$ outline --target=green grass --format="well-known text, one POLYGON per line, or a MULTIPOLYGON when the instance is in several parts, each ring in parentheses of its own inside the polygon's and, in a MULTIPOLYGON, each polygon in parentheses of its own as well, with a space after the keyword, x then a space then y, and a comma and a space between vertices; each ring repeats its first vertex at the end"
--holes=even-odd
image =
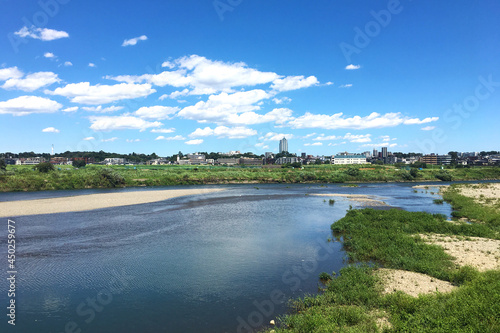
POLYGON ((396 210, 380 211, 371 209, 349 210, 344 218, 332 224, 332 230, 337 239, 342 241, 351 261, 371 263, 344 267, 319 295, 310 295, 290 303, 292 313, 281 317, 275 332, 422 332, 500 332, 500 269, 481 273, 468 266, 458 268, 441 247, 424 243, 417 233, 436 233, 452 235, 475 236, 499 239, 499 232, 496 218, 497 210, 492 208, 485 211, 483 206, 458 194, 453 186, 443 194, 460 215, 475 219, 478 223, 450 223, 441 215, 396 210), (416 298, 400 292, 382 295, 379 277, 374 273, 378 265, 423 273, 452 282, 459 287, 452 292, 421 295, 416 298), (381 317, 390 322, 390 326, 382 327, 376 323, 381 317))
MULTIPOLYGON (((442 170, 434 169, 426 169, 418 172, 418 178, 408 179, 407 175, 402 173, 391 166, 384 165, 380 166, 370 165, 363 166, 317 165, 306 166, 302 169, 284 169, 280 168, 270 169, 259 167, 192 166, 144 166, 113 166, 89 165, 83 168, 76 169, 70 166, 56 166, 56 170, 46 173, 37 172, 30 166, 8 166, 6 171, 0 171, 0 191, 28 191, 111 187, 107 183, 103 182, 99 174, 99 169, 108 168, 112 170, 123 179, 123 183, 114 186, 155 186, 248 183, 327 183, 362 182, 399 182, 412 180, 417 181, 436 180, 442 170)), ((445 170, 451 175, 453 180, 486 179, 500 178, 500 167, 480 167, 482 168, 458 169, 445 170)), ((345 186, 357 186, 355 183, 345 186)))

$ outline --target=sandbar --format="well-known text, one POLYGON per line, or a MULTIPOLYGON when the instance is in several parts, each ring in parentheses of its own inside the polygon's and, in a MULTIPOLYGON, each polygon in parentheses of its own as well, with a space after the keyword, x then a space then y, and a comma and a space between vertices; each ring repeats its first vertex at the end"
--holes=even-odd
POLYGON ((49 214, 69 212, 87 211, 97 209, 132 205, 156 202, 183 196, 205 194, 225 190, 223 189, 213 188, 215 189, 183 189, 167 190, 137 191, 114 193, 107 193, 73 196, 56 198, 14 201, 0 202, 0 217, 28 216, 30 215, 49 214))
POLYGON ((375 198, 375 196, 365 195, 352 194, 330 193, 314 193, 316 194, 311 194, 309 195, 316 196, 324 196, 343 197, 347 198, 350 200, 355 201, 364 205, 371 206, 389 206, 384 202, 375 198))

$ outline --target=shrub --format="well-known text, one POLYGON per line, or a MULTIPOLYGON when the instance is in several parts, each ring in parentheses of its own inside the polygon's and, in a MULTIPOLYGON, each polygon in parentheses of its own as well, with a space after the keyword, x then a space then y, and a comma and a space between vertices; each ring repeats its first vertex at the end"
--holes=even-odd
POLYGON ((86 166, 86 162, 83 160, 74 160, 72 164, 74 166, 72 167, 78 168, 82 168, 86 166))
POLYGON ((444 200, 442 199, 435 199, 432 201, 436 204, 443 204, 444 202, 444 200))
POLYGON ((0 170, 4 170, 2 171, 6 170, 6 164, 4 160, 2 159, 0 159, 0 170))
POLYGON ((451 181, 452 179, 452 177, 450 173, 446 171, 442 170, 434 177, 442 181, 451 181))
POLYGON ((411 168, 410 173, 410 175, 414 178, 418 178, 419 176, 418 169, 414 168, 411 168))
POLYGON ((108 168, 107 168, 99 170, 100 171, 98 175, 100 179, 100 186, 109 187, 114 187, 124 185, 125 182, 123 177, 117 172, 112 169, 108 168))
POLYGON ((319 278, 322 281, 327 281, 332 280, 332 276, 329 274, 325 272, 321 272, 323 273, 320 273, 319 278))
POLYGON ((330 199, 329 202, 330 205, 334 205, 335 201, 334 199, 330 199))
POLYGON ((354 167, 349 167, 346 172, 346 174, 349 174, 347 175, 355 177, 358 176, 360 174, 360 170, 358 168, 354 167))
POLYGON ((55 168, 52 164, 48 162, 43 162, 45 163, 40 163, 35 166, 34 168, 40 172, 45 173, 47 173, 51 171, 55 170, 55 168))

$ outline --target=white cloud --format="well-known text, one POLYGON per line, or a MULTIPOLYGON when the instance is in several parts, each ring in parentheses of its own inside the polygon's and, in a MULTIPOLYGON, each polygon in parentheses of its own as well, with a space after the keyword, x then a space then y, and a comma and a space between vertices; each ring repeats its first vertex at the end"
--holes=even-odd
POLYGON ((41 97, 33 96, 21 96, 9 100, 0 102, 0 114, 11 114, 15 116, 22 116, 31 114, 36 113, 52 113, 57 111, 63 108, 61 104, 49 99, 41 97))
POLYGON ((68 61, 67 60, 64 64, 64 66, 68 66, 66 67, 70 66, 73 66, 72 62, 68 61))
POLYGON ((385 142, 389 141, 391 140, 389 135, 385 135, 378 137, 380 138, 385 142))
POLYGON ((113 142, 117 140, 119 138, 117 137, 111 137, 113 138, 106 139, 102 139, 101 142, 113 142))
POLYGON ((325 85, 328 86, 332 85, 335 83, 328 81, 330 82, 326 82, 325 85))
POLYGON ((145 35, 142 35, 142 36, 129 39, 124 40, 124 41, 122 44, 122 46, 131 46, 136 45, 138 41, 144 41, 148 39, 149 38, 145 35))
POLYGON ((170 128, 168 129, 152 129, 151 132, 154 133, 171 133, 175 132, 175 128, 170 128))
POLYGON ((193 55, 179 58, 172 62, 166 62, 164 67, 174 68, 178 68, 172 71, 167 71, 157 74, 146 74, 138 76, 129 75, 111 76, 105 78, 121 82, 134 83, 146 82, 163 87, 167 85, 175 87, 183 87, 190 88, 189 94, 196 95, 215 94, 221 92, 232 93, 236 87, 252 86, 269 83, 281 77, 277 74, 272 72, 261 72, 255 69, 248 67, 244 62, 233 63, 218 61, 213 61, 197 55, 193 55))
MULTIPOLYGON (((328 136, 324 136, 324 134, 321 134, 321 135, 313 139, 313 141, 326 141, 333 140, 342 139, 342 136, 338 136, 332 135, 328 136)), ((312 135, 310 134, 304 137, 305 138, 309 137, 315 134, 313 133, 312 135)))
POLYGON ((138 139, 126 139, 127 144, 128 143, 139 142, 142 140, 138 139))
POLYGON ((166 61, 162 63, 161 67, 162 67, 171 68, 169 69, 175 68, 175 64, 169 61, 166 61))
POLYGON ((187 141, 186 140, 185 144, 192 145, 198 145, 203 143, 205 141, 202 139, 195 139, 187 141))
POLYGON ((289 140, 294 138, 294 135, 292 134, 286 134, 271 132, 269 132, 263 136, 259 137, 259 140, 264 141, 278 141, 284 138, 284 137, 289 140))
POLYGON ((282 97, 284 98, 274 98, 272 99, 275 104, 282 104, 289 103, 293 100, 292 99, 287 97, 282 97))
POLYGON ((151 106, 149 107, 142 107, 133 113, 133 115, 146 119, 153 119, 160 120, 167 119, 172 115, 178 111, 181 110, 177 107, 159 106, 151 106))
MULTIPOLYGON (((308 134, 302 137, 302 139, 307 139, 317 134, 315 133, 312 133, 308 134)), ((322 133, 321 136, 324 136, 322 133)))
POLYGON ((381 143, 377 144, 364 144, 359 147, 371 147, 375 148, 386 147, 390 148, 398 146, 398 144, 396 143, 389 144, 387 143, 381 143))
POLYGON ((255 135, 258 135, 256 130, 244 127, 234 127, 230 128, 225 126, 219 126, 213 129, 209 127, 205 127, 204 129, 198 128, 192 133, 188 136, 192 138, 211 136, 216 136, 219 138, 240 139, 255 135))
POLYGON ((69 34, 64 31, 59 31, 51 29, 45 28, 37 28, 34 26, 29 27, 25 26, 15 33, 14 34, 23 38, 29 37, 34 39, 38 39, 44 41, 50 41, 62 38, 68 38, 69 34))
POLYGON ((62 81, 58 77, 58 75, 52 72, 37 72, 25 76, 24 78, 11 78, 6 81, 2 86, 2 88, 7 89, 17 89, 25 91, 33 91, 38 89, 42 87, 48 86, 54 83, 62 81))
POLYGON ((42 132, 49 133, 60 133, 60 130, 57 129, 53 127, 50 127, 43 129, 42 132))
POLYGON ((95 140, 95 138, 93 137, 87 137, 82 140, 87 141, 95 140))
POLYGON ((88 65, 88 67, 89 67, 93 68, 97 66, 95 64, 90 62, 88 65))
POLYGON ((426 131, 430 131, 436 128, 434 127, 436 126, 428 126, 421 128, 421 130, 426 131))
POLYGON ((180 135, 175 135, 177 136, 169 137, 159 136, 154 140, 165 140, 169 141, 176 140, 185 140, 186 138, 180 135))
POLYGON ((404 124, 404 125, 419 124, 438 120, 438 117, 426 118, 422 120, 415 118, 404 117, 401 113, 387 113, 383 115, 374 112, 369 115, 364 117, 358 116, 347 118, 341 113, 331 115, 319 114, 314 114, 307 112, 305 114, 288 122, 287 126, 297 129, 304 128, 309 128, 338 129, 342 128, 351 129, 360 129, 377 128, 392 127, 404 124))
POLYGON ((76 106, 72 107, 69 107, 62 110, 60 111, 67 112, 74 112, 78 110, 80 108, 76 106))
POLYGON ((44 52, 44 57, 47 58, 55 58, 55 55, 54 54, 50 52, 46 52, 45 54, 44 52))
POLYGON ((66 84, 66 86, 58 88, 53 91, 44 90, 46 94, 63 96, 69 98, 72 102, 77 103, 95 105, 100 104, 104 104, 126 99, 132 99, 140 97, 145 97, 157 91, 151 88, 151 84, 127 84, 125 83, 113 85, 99 85, 91 86, 89 82, 81 82, 79 83, 66 84))
POLYGON ((351 64, 349 65, 348 65, 344 68, 347 70, 356 70, 360 68, 362 66, 358 65, 355 65, 351 64))
POLYGON ((170 94, 164 94, 158 98, 160 99, 158 100, 163 100, 167 98, 176 99, 179 97, 188 95, 189 94, 189 90, 187 89, 185 89, 181 91, 175 91, 170 94))
POLYGON ((324 144, 321 142, 316 142, 314 143, 307 143, 303 145, 305 146, 321 146, 324 144))
POLYGON ((350 88, 354 85, 350 84, 344 84, 340 86, 338 87, 340 88, 350 88))
POLYGON ((0 69, 0 81, 6 81, 6 80, 14 78, 15 79, 20 78, 25 74, 21 71, 15 66, 15 67, 4 68, 0 69))
POLYGON ((271 86, 272 89, 280 92, 300 89, 309 87, 314 85, 318 85, 320 83, 315 76, 310 76, 306 78, 302 75, 303 76, 288 76, 282 79, 281 78, 274 80, 271 86))
POLYGON ((160 127, 164 125, 159 122, 149 122, 137 117, 124 115, 122 116, 92 116, 89 118, 92 124, 91 123, 90 129, 97 131, 106 131, 119 130, 132 129, 139 130, 143 131, 149 128, 156 127, 160 127))
POLYGON ((371 134, 359 135, 353 135, 350 133, 348 133, 342 137, 350 142, 358 143, 371 142, 371 134))
POLYGON ((103 113, 112 112, 116 111, 121 110, 125 107, 121 106, 112 106, 103 108, 100 104, 99 106, 95 107, 82 107, 83 110, 93 112, 103 113))

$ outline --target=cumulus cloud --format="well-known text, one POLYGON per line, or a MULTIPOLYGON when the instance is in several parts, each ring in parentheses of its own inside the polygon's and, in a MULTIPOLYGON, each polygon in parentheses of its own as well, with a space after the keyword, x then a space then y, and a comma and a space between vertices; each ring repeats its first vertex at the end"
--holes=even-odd
POLYGON ((205 141, 202 139, 195 139, 187 141, 186 140, 185 144, 190 145, 198 145, 203 143, 205 141))
POLYGON ((390 148, 398 146, 398 144, 396 143, 389 144, 387 143, 380 143, 376 144, 364 144, 359 147, 371 147, 375 148, 386 147, 390 148))
POLYGON ((139 130, 143 131, 149 128, 156 127, 160 127, 164 125, 159 122, 149 122, 143 119, 133 116, 123 115, 121 116, 91 116, 90 118, 91 124, 90 129, 97 131, 106 131, 119 130, 132 129, 139 130))
POLYGON ((173 99, 177 99, 178 97, 185 96, 189 94, 189 90, 187 89, 185 89, 181 91, 175 91, 170 94, 164 94, 158 98, 160 99, 158 100, 163 100, 168 98, 173 99))
POLYGON ((24 91, 33 91, 38 89, 42 87, 48 86, 54 83, 62 81, 58 77, 58 75, 52 72, 37 72, 35 73, 29 74, 24 77, 14 77, 7 80, 2 86, 2 88, 7 89, 18 89, 24 91))
POLYGON ((64 31, 59 31, 51 29, 45 28, 37 28, 34 26, 29 27, 25 26, 18 31, 14 32, 14 34, 20 37, 25 38, 27 37, 44 41, 50 41, 62 38, 68 38, 69 34, 64 31))
POLYGON ((90 62, 88 65, 88 67, 89 67, 93 68, 97 66, 95 64, 90 62))
POLYGON ((9 79, 16 78, 14 79, 20 78, 25 75, 24 74, 22 71, 20 71, 16 66, 14 67, 4 68, 0 69, 0 81, 5 81, 9 79))
POLYGON ((42 132, 49 133, 60 133, 60 130, 57 129, 53 127, 50 127, 43 129, 42 132))
POLYGON ((171 133, 175 132, 175 128, 170 128, 168 129, 152 129, 151 132, 154 133, 171 133))
POLYGON ((287 134, 271 132, 269 132, 264 135, 260 137, 259 138, 260 141, 278 141, 284 138, 284 137, 289 140, 294 138, 294 135, 292 134, 287 134))
POLYGON ((357 65, 352 64, 348 65, 344 68, 347 70, 356 70, 360 68, 362 66, 358 65, 357 65))
POLYGON ((70 66, 73 66, 72 62, 68 61, 66 61, 65 63, 64 61, 64 66, 68 66, 66 67, 70 66))
POLYGON ((46 94, 63 96, 69 98, 71 102, 91 105, 104 104, 127 99, 132 99, 140 97, 145 97, 157 91, 151 88, 151 84, 127 84, 125 83, 113 85, 102 85, 98 84, 93 86, 88 82, 77 83, 67 84, 66 86, 57 88, 53 91, 45 90, 46 94))
MULTIPOLYGON (((323 134, 321 134, 321 135, 313 139, 313 141, 325 141, 341 139, 344 138, 341 136, 336 136, 334 135, 326 136, 323 134)), ((315 134, 313 133, 312 135, 310 134, 305 136, 304 138, 307 138, 311 136, 315 134)))
POLYGON ((78 110, 80 108, 76 106, 72 107, 69 107, 62 110, 60 111, 67 112, 74 112, 78 110))
POLYGON ((400 113, 387 113, 383 115, 374 112, 369 115, 364 117, 359 116, 349 117, 345 117, 342 112, 331 115, 319 114, 313 114, 307 111, 305 114, 292 120, 287 123, 286 125, 296 129, 305 128, 309 128, 338 129, 342 128, 351 129, 360 129, 377 128, 392 127, 402 125, 420 124, 439 120, 439 117, 433 117, 422 119, 405 117, 400 113))
POLYGON ((157 106, 151 106, 149 107, 142 107, 133 113, 136 116, 146 119, 153 119, 160 120, 167 119, 172 115, 178 111, 179 111, 179 107, 157 106))
POLYGON ((176 140, 185 140, 186 138, 180 135, 178 135, 171 137, 159 136, 154 140, 165 140, 169 141, 176 140))
POLYGON ((319 82, 315 76, 310 76, 306 78, 303 76, 288 76, 282 79, 280 78, 273 81, 271 88, 279 92, 295 90, 308 87, 319 84, 319 82))
POLYGON ((44 52, 44 57, 47 58, 55 58, 55 55, 54 54, 50 52, 46 52, 45 54, 44 52))
POLYGON ((190 138, 213 136, 220 138, 238 139, 245 138, 250 136, 257 135, 257 131, 256 130, 244 127, 234 127, 230 128, 225 126, 219 126, 211 130, 210 126, 202 129, 198 127, 193 133, 189 134, 190 138))
POLYGON ((371 142, 371 134, 359 135, 354 135, 350 133, 346 133, 348 134, 344 135, 343 139, 347 139, 349 141, 354 143, 358 143, 371 142))
POLYGON ((307 143, 303 145, 305 146, 321 146, 324 144, 321 142, 316 142, 314 143, 307 143))
POLYGON ((149 38, 145 35, 142 35, 142 36, 129 39, 124 40, 122 44, 123 47, 128 46, 132 46, 137 44, 139 40, 140 41, 144 41, 148 39, 149 38))
POLYGON ((421 128, 421 130, 426 131, 430 131, 436 128, 434 127, 436 126, 428 126, 421 128))
POLYGON ((281 98, 274 98, 272 99, 275 104, 284 104, 289 103, 293 100, 292 99, 287 97, 283 97, 281 98))
POLYGON ((338 87, 340 88, 350 88, 354 85, 350 84, 343 84, 338 87))
POLYGON ((83 110, 93 112, 103 113, 112 112, 116 111, 121 110, 125 107, 121 106, 116 106, 104 107, 104 108, 100 105, 96 107, 82 107, 83 110))
POLYGON ((126 139, 127 144, 128 143, 139 142, 142 140, 138 139, 126 139))
POLYGON ((101 142, 113 142, 119 139, 117 138, 119 137, 111 137, 113 138, 106 139, 102 139, 101 142))
POLYGON ((243 62, 232 63, 228 62, 210 60, 204 57, 196 55, 192 55, 179 58, 172 62, 165 62, 166 67, 176 70, 167 71, 157 74, 147 74, 136 76, 131 75, 109 76, 105 78, 121 82, 134 83, 140 83, 145 82, 159 86, 165 86, 182 87, 189 88, 189 94, 194 95, 198 95, 215 94, 221 92, 225 92, 229 93, 234 92, 234 88, 239 87, 252 86, 269 83, 281 77, 274 72, 262 72, 249 67, 243 62))
POLYGON ((52 100, 46 98, 35 96, 21 96, 9 100, 0 102, 0 114, 11 114, 15 116, 22 116, 31 114, 36 113, 52 113, 57 111, 63 108, 61 104, 52 100))

